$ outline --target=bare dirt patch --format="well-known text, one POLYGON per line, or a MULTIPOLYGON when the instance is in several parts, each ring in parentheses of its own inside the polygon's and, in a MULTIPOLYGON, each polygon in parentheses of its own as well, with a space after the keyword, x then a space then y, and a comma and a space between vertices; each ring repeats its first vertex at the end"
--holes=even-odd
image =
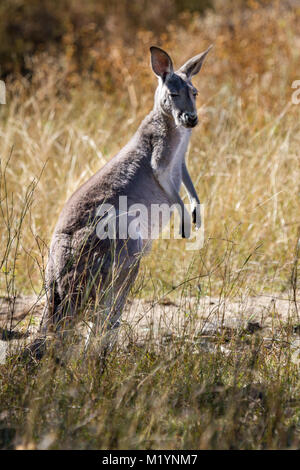
MULTIPOLYGON (((191 341, 206 350, 210 350, 215 346, 216 338, 222 337, 226 354, 226 343, 235 335, 258 335, 268 348, 277 342, 283 343, 286 334, 299 349, 300 322, 294 302, 279 295, 264 295, 240 300, 205 296, 198 299, 194 298, 180 299, 177 303, 166 298, 160 301, 153 302, 142 300, 135 300, 128 303, 123 315, 119 339, 119 345, 123 348, 127 349, 133 346, 143 347, 147 343, 151 342, 161 347, 177 339, 191 341)), ((3 362, 8 351, 17 349, 32 341, 36 335, 42 316, 44 300, 33 296, 21 296, 13 300, 3 297, 0 300, 0 361, 3 362)))

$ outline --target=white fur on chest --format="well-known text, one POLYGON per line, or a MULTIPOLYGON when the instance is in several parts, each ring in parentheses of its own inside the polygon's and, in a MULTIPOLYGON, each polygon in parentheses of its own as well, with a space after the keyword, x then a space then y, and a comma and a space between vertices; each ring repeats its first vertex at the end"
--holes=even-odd
POLYGON ((182 128, 180 131, 180 139, 177 145, 172 152, 174 152, 170 163, 165 172, 164 177, 170 179, 170 177, 172 181, 178 192, 182 181, 182 167, 187 149, 191 133, 189 129, 182 128))

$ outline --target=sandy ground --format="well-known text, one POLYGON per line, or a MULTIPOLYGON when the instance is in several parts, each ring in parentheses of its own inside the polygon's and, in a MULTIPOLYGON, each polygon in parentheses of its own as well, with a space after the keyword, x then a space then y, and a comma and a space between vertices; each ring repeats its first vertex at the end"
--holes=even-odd
MULTIPOLYGON (((122 348, 127 348, 131 345, 142 345, 150 341, 162 345, 177 338, 198 341, 205 349, 209 349, 211 345, 211 339, 221 334, 231 335, 240 332, 250 334, 259 334, 265 342, 271 342, 283 337, 281 332, 289 329, 296 346, 299 342, 300 322, 295 303, 283 295, 249 297, 241 300, 203 296, 199 299, 193 298, 187 298, 174 302, 167 298, 162 299, 156 302, 150 302, 143 300, 136 300, 129 302, 124 312, 118 341, 122 348)), ((15 297, 14 302, 4 297, 0 298, 0 363, 4 362, 8 351, 23 346, 35 337, 41 319, 44 301, 33 296, 15 297)))

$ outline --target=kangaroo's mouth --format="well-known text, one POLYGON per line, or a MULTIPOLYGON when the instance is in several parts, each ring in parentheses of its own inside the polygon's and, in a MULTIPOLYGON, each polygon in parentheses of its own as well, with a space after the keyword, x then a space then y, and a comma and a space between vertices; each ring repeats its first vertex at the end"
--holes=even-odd
POLYGON ((195 118, 197 119, 192 122, 184 123, 182 125, 187 128, 194 128, 198 123, 198 118, 195 118))
POLYGON ((198 123, 198 117, 196 113, 191 114, 187 113, 183 113, 179 115, 178 114, 177 119, 176 118, 178 124, 186 128, 191 128, 195 127, 198 123))

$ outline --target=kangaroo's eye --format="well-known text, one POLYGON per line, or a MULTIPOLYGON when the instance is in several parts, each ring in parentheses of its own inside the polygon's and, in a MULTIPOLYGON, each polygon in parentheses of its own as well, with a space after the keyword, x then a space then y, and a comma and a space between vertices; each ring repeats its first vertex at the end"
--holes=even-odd
POLYGON ((194 91, 193 94, 194 97, 198 96, 198 92, 196 91, 194 91))
POLYGON ((169 93, 170 96, 173 97, 179 96, 179 94, 177 93, 169 93))

